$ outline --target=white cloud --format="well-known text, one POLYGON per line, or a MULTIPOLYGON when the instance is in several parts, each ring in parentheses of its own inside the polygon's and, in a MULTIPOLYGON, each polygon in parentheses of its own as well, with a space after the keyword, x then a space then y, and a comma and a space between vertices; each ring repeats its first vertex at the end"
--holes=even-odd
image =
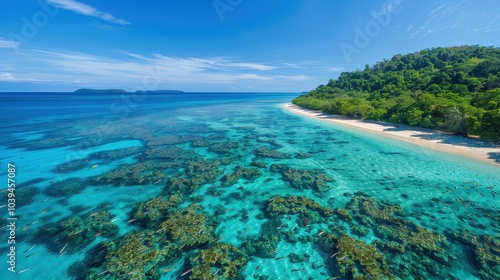
POLYGON ((128 30, 129 29, 123 26, 113 25, 103 23, 96 20, 97 21, 92 22, 92 25, 100 29, 108 31, 117 32, 124 30, 128 30))
POLYGON ((414 23, 416 22, 414 21, 407 27, 406 32, 408 32, 414 28, 414 23))
POLYGON ((426 30, 427 30, 427 28, 431 25, 432 21, 433 20, 430 20, 426 22, 418 28, 412 33, 411 32, 410 37, 412 37, 426 30))
POLYGON ((296 63, 285 63, 287 62, 283 63, 284 65, 289 67, 294 68, 300 69, 303 68, 303 67, 296 63))
POLYGON ((1 73, 0 76, 0 81, 13 81, 17 80, 11 75, 13 74, 7 73, 1 73))
POLYGON ((385 2, 384 2, 382 6, 379 11, 372 11, 372 16, 375 17, 379 17, 386 14, 391 13, 396 13, 400 12, 397 10, 398 6, 400 6, 401 2, 401 0, 389 0, 385 2))
POLYGON ((117 18, 109 13, 100 11, 95 8, 91 6, 77 1, 71 0, 47 0, 47 2, 59 8, 72 11, 84 15, 99 18, 99 19, 113 23, 123 25, 127 25, 131 23, 123 19, 117 18))
POLYGON ((10 73, 0 73, 0 82, 40 82, 40 80, 30 78, 20 77, 15 77, 10 73))
POLYGON ((20 43, 15 41, 10 40, 0 37, 0 48, 15 48, 19 47, 20 43))
POLYGON ((264 64, 252 63, 229 63, 225 66, 236 67, 251 69, 263 71, 267 71, 276 69, 277 67, 265 65, 264 64))
POLYGON ((16 56, 17 73, 23 76, 2 75, 1 80, 6 81, 29 81, 27 77, 36 79, 30 80, 34 82, 48 81, 53 84, 67 84, 77 86, 84 83, 93 86, 116 86, 128 89, 144 86, 145 83, 154 84, 158 88, 167 87, 172 84, 210 84, 214 85, 250 83, 270 83, 275 84, 312 79, 308 76, 297 73, 291 73, 283 67, 278 67, 283 62, 279 62, 275 64, 246 61, 230 57, 178 57, 159 54, 152 54, 146 55, 127 52, 122 50, 116 52, 122 57, 98 56, 85 53, 64 51, 24 50, 22 55, 16 56))
POLYGON ((69 89, 82 87, 99 88, 122 88, 129 91, 142 90, 152 90, 166 88, 201 88, 224 89, 228 90, 232 85, 244 90, 249 84, 259 88, 283 86, 290 88, 299 87, 303 88, 305 83, 311 83, 319 77, 310 74, 324 71, 328 66, 316 61, 269 61, 265 63, 227 56, 213 57, 180 57, 163 54, 155 54, 135 53, 124 50, 114 50, 112 54, 106 55, 100 55, 62 50, 39 50, 24 48, 18 55, 11 57, 8 52, 0 52, 0 61, 5 61, 11 65, 15 65, 15 70, 9 70, 5 67, 0 68, 0 84, 20 83, 62 87, 69 89), (286 67, 287 63, 299 66, 303 69, 286 67))
POLYGON ((500 12, 500 6, 494 4, 490 1, 453 1, 449 0, 444 3, 440 2, 428 7, 428 13, 422 16, 416 21, 417 27, 413 24, 406 31, 411 32, 410 37, 417 35, 422 37, 432 33, 445 32, 452 29, 459 30, 463 32, 486 33, 500 31, 500 17, 497 16, 500 12))
POLYGON ((345 68, 341 67, 328 67, 324 70, 331 72, 341 72, 346 70, 345 68))
POLYGON ((303 81, 311 79, 311 77, 304 75, 293 75, 289 76, 277 76, 281 79, 289 81, 303 81))

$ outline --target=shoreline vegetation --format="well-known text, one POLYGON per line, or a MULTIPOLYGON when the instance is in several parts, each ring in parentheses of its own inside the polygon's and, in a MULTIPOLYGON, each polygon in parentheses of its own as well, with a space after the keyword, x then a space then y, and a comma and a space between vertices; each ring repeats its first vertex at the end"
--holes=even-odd
POLYGON ((429 49, 404 55, 398 54, 389 59, 385 59, 372 66, 366 65, 364 69, 350 72, 344 72, 335 80, 331 79, 326 85, 321 85, 307 93, 296 98, 292 102, 297 105, 335 115, 340 115, 369 120, 379 121, 449 132, 463 136, 476 135, 485 140, 500 141, 500 48, 475 46, 460 46, 429 49))
POLYGON ((376 134, 416 145, 430 149, 467 158, 496 166, 500 166, 500 147, 494 143, 471 138, 454 135, 433 130, 397 124, 378 121, 368 121, 337 115, 327 114, 317 110, 306 109, 290 103, 281 104, 282 108, 292 113, 302 116, 351 128, 376 134))

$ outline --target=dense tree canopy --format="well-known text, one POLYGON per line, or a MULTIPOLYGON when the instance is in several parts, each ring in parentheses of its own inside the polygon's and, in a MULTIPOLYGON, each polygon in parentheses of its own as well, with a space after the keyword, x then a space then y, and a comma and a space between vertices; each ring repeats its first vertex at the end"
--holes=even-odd
POLYGON ((293 104, 330 113, 375 120, 379 120, 428 128, 439 129, 465 135, 480 135, 483 139, 500 140, 500 48, 473 46, 462 46, 430 49, 404 55, 395 55, 392 59, 379 62, 372 67, 366 65, 363 71, 344 72, 335 80, 330 80, 327 85, 321 85, 314 90, 293 100, 293 104))

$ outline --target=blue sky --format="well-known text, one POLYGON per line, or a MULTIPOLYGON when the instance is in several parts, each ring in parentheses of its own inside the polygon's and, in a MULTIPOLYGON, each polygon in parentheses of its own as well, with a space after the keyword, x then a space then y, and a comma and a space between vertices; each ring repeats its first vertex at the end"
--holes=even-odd
POLYGON ((397 54, 404 54, 431 47, 463 45, 482 45, 499 47, 500 43, 500 4, 490 0, 453 1, 405 0, 368 1, 364 0, 301 0, 141 0, 78 0, 20 0, 1 2, 0 7, 3 12, 0 18, 0 91, 72 91, 78 88, 119 88, 131 91, 135 90, 178 89, 186 91, 298 92, 311 90, 346 71, 360 69, 397 54))

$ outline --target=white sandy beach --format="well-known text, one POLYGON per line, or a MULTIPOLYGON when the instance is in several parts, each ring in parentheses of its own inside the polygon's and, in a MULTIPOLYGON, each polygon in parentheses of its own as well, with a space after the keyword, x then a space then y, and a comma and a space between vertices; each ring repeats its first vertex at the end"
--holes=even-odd
POLYGON ((337 124, 369 132, 388 137, 431 149, 456 155, 498 166, 500 166, 500 163, 495 160, 492 155, 496 155, 497 158, 500 157, 500 146, 487 142, 448 134, 426 129, 422 129, 403 125, 374 121, 366 121, 339 116, 326 114, 321 112, 302 108, 290 103, 286 103, 281 106, 290 112, 303 116, 337 124))

